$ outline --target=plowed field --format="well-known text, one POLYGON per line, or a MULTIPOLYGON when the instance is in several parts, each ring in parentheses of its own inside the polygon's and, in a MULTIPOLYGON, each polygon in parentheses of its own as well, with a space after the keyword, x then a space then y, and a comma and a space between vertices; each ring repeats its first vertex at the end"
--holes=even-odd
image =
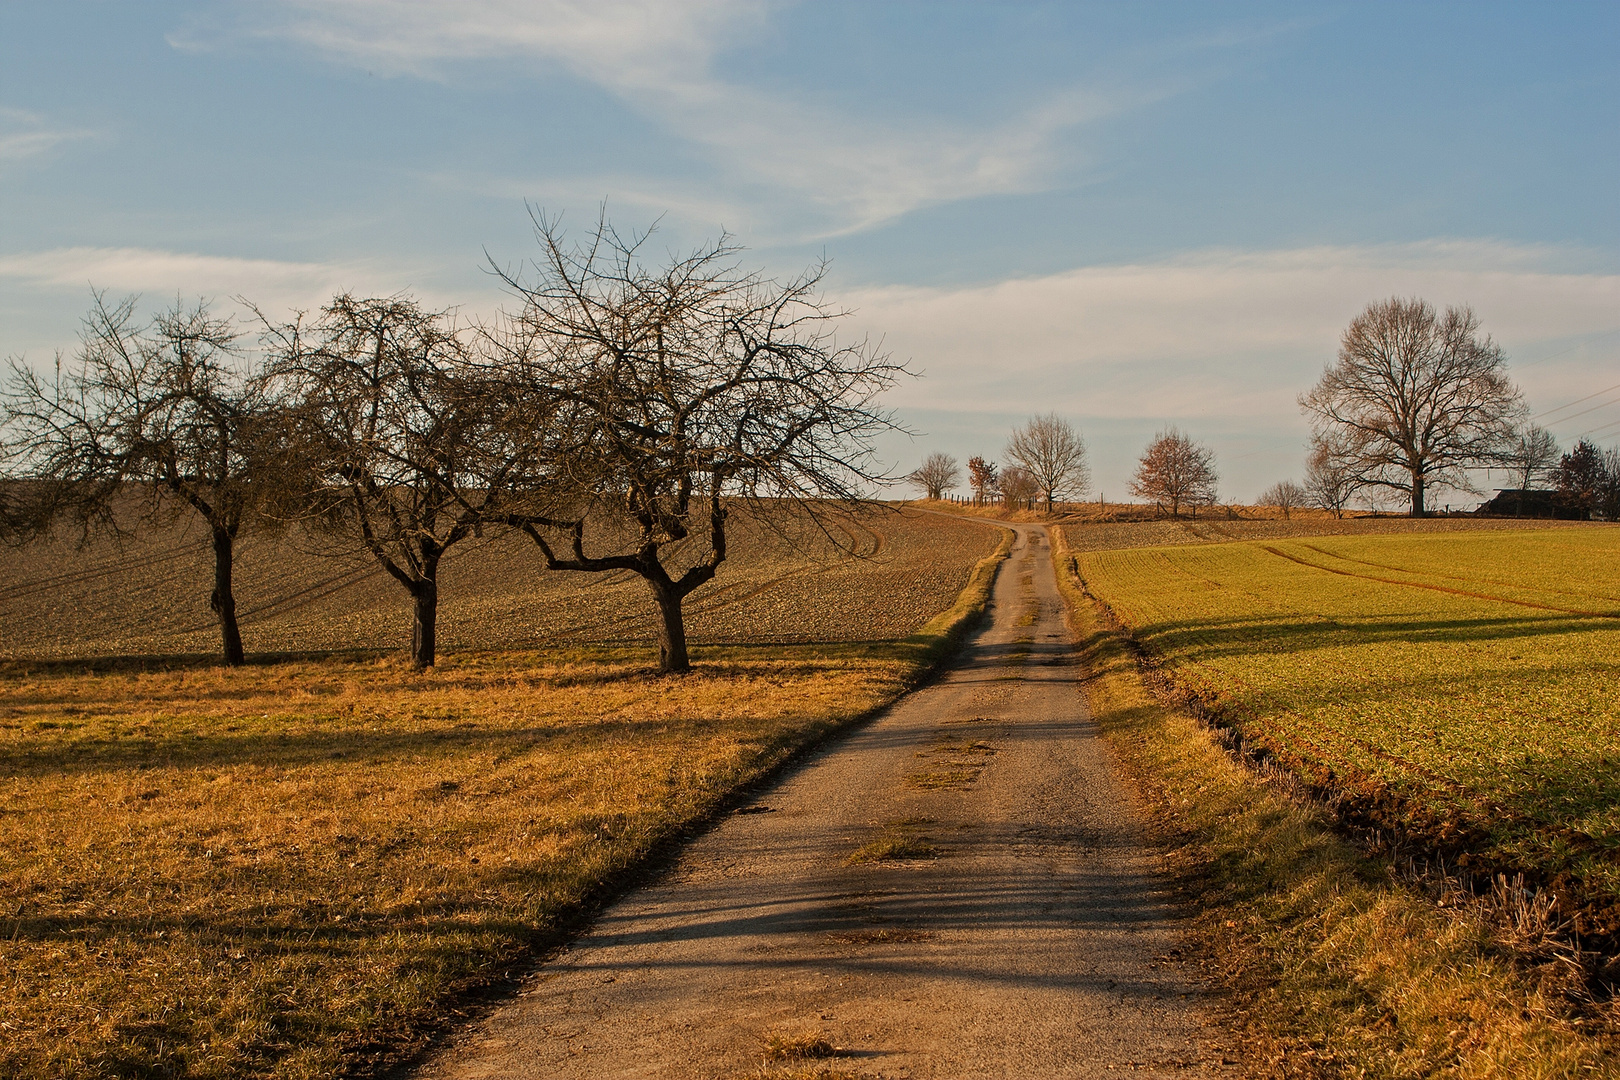
MULTIPOLYGON (((737 514, 729 554, 716 579, 686 600, 688 634, 693 643, 887 640, 906 636, 954 601, 974 563, 996 544, 996 531, 981 524, 908 510, 880 510, 835 519, 826 536, 799 518, 770 526, 737 514)), ((213 653, 219 647, 217 626, 208 606, 213 567, 206 534, 183 523, 169 529, 147 529, 122 546, 103 540, 83 549, 65 541, 36 545, 8 555, 0 586, 0 657, 33 658, 213 653)), ((533 543, 520 534, 452 547, 440 571, 440 649, 541 648, 560 644, 641 642, 652 638, 655 612, 646 586, 631 573, 585 574, 546 572, 533 543)), ((246 649, 251 653, 403 648, 410 638, 410 617, 406 592, 368 556, 295 532, 284 537, 249 536, 239 543, 235 590, 246 649)))
POLYGON ((1579 527, 1302 538, 1078 552, 1076 565, 1088 586, 1163 663, 1168 676, 1218 710, 1246 739, 1342 800, 1347 811, 1416 839, 1455 858, 1494 869, 1520 870, 1555 889, 1584 934, 1616 935, 1620 926, 1620 527, 1579 527))

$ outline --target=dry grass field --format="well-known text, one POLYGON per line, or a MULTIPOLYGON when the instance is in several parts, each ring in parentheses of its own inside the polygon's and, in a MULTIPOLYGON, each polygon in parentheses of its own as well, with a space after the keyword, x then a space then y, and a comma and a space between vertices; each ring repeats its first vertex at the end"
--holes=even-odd
POLYGON ((1159 661, 1168 677, 1228 723, 1252 749, 1286 767, 1331 799, 1342 817, 1377 828, 1464 868, 1520 873, 1559 896, 1559 911, 1587 939, 1620 940, 1620 631, 1620 528, 1574 525, 1557 528, 1409 530, 1391 534, 1316 536, 1150 547, 1113 547, 1083 530, 1069 530, 1079 569, 1087 586, 1159 661))
POLYGON ((462 995, 543 946, 660 849, 803 746, 896 697, 939 652, 943 633, 985 597, 988 564, 952 612, 915 631, 954 602, 1001 535, 989 527, 910 514, 881 516, 864 528, 871 559, 790 556, 760 533, 692 606, 698 641, 733 640, 695 649, 693 675, 659 679, 649 669, 638 590, 626 582, 584 599, 513 551, 487 565, 465 556, 448 571, 444 652, 437 670, 415 674, 393 649, 409 631, 396 587, 357 567, 251 549, 241 591, 249 650, 300 652, 227 671, 208 660, 215 638, 205 623, 206 563, 183 534, 80 558, 64 547, 28 553, 3 595, 7 659, 0 667, 0 1076, 324 1077, 371 1070, 413 1045, 462 995), (494 647, 561 639, 598 641, 538 650, 494 647), (127 596, 107 591, 121 573, 136 583, 127 596))

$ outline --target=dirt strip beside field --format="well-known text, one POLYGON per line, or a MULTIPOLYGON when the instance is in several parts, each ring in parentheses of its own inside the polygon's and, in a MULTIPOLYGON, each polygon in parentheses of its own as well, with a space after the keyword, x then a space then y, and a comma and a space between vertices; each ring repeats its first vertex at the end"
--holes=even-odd
POLYGON ((689 848, 668 874, 615 905, 573 946, 535 971, 518 998, 460 1036, 420 1068, 422 1078, 835 1076, 840 1077, 1062 1077, 1227 1075, 1218 1034, 1203 1017, 1138 815, 1085 708, 1044 529, 1019 526, 1018 545, 996 584, 989 624, 974 638, 951 673, 795 771, 689 848), (829 1060, 794 1060, 792 1051, 825 1055, 829 1060))

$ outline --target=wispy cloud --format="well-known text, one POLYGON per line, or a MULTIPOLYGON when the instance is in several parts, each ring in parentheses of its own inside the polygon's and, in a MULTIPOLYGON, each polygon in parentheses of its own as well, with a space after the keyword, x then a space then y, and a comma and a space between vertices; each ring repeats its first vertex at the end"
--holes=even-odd
POLYGON ((145 248, 71 247, 31 253, 0 255, 0 279, 51 292, 105 289, 115 293, 138 293, 156 302, 177 296, 225 299, 241 295, 273 314, 316 306, 342 289, 386 295, 412 286, 411 269, 369 260, 334 262, 300 262, 220 256, 145 248))
MULTIPOLYGON (((650 0, 282 0, 257 8, 249 34, 290 41, 378 72, 442 80, 461 62, 511 58, 559 68, 600 86, 634 109, 704 148, 724 174, 764 188, 764 199, 793 202, 810 235, 828 236, 866 229, 921 207, 979 196, 1030 192, 1049 186, 1061 169, 1060 137, 1074 128, 1172 92, 1117 82, 1106 91, 1073 87, 1052 94, 997 124, 979 127, 944 120, 843 113, 724 80, 714 72, 718 56, 766 29, 774 5, 758 0, 699 0, 681 4, 650 0)), ((210 37, 196 31, 170 38, 177 47, 205 48, 210 37)))
MULTIPOLYGON (((1164 418, 1271 416, 1296 420, 1294 398, 1334 356, 1343 326, 1369 302, 1395 295, 1420 295, 1437 304, 1469 303, 1512 358, 1543 355, 1544 343, 1620 328, 1620 275, 1561 271, 1557 263, 1583 262, 1582 253, 1475 241, 1439 241, 1415 244, 1260 251, 1205 251, 1161 262, 1089 267, 1044 277, 1012 280, 975 288, 876 287, 844 290, 839 299, 858 309, 860 325, 882 333, 897 356, 910 359, 929 376, 902 391, 907 403, 923 408, 1017 412, 1036 399, 1080 416, 1164 418)), ((1581 384, 1585 374, 1566 364, 1535 369, 1535 384, 1551 395, 1581 384)))
POLYGON ((95 132, 84 129, 65 128, 51 125, 47 119, 31 111, 0 107, 0 166, 45 154, 61 144, 95 136, 95 132))

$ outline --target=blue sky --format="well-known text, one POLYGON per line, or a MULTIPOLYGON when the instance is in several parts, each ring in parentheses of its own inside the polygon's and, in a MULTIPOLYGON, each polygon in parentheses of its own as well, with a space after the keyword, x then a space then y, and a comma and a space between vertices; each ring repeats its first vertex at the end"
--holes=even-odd
MULTIPOLYGON (((901 470, 932 449, 999 456, 1009 427, 1036 411, 1058 410, 1088 437, 1098 488, 1120 497, 1135 457, 1156 429, 1174 423, 1215 448, 1226 498, 1243 499, 1300 470, 1306 428, 1294 402, 1334 353, 1338 332, 1367 302, 1396 294, 1474 305, 1539 413, 1620 382, 1620 75, 1613 60, 1620 4, 764 3, 258 0, 254 3, 16 1, 0 4, 0 352, 39 365, 71 347, 91 286, 165 299, 246 295, 271 311, 313 306, 337 289, 415 293, 482 313, 503 302, 485 270, 485 254, 512 264, 531 251, 524 200, 583 226, 603 199, 619 224, 659 226, 671 248, 730 228, 756 263, 786 275, 823 254, 833 260, 828 291, 924 376, 896 390, 892 403, 920 437, 883 446, 901 470)), ((1583 432, 1620 442, 1620 391, 1543 417, 1566 443, 1583 432)))

